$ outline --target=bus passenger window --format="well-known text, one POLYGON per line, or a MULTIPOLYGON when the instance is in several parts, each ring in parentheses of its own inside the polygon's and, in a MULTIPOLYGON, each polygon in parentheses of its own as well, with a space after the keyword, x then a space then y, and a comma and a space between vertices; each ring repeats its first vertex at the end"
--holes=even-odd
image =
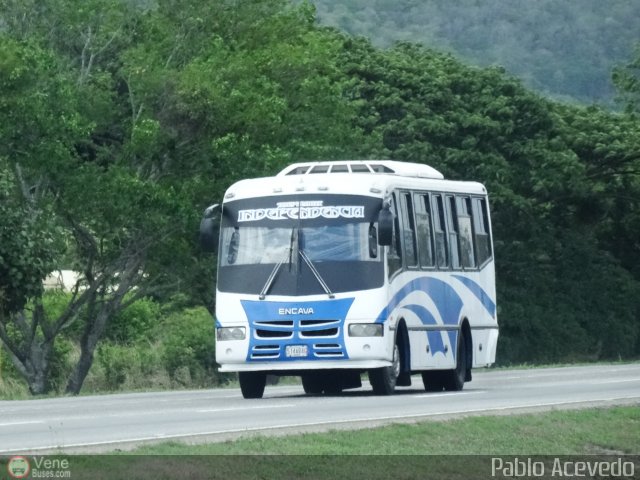
POLYGON ((416 232, 412 199, 410 193, 402 193, 402 203, 401 207, 402 213, 403 227, 402 225, 405 258, 407 267, 415 267, 418 265, 416 241, 416 232))
POLYGON ((460 249, 462 268, 473 268, 476 266, 474 253, 473 236, 471 217, 471 202, 469 197, 457 197, 457 212, 458 214, 457 219, 459 230, 459 235, 460 249))
POLYGON ((427 194, 415 195, 415 207, 416 225, 420 265, 423 267, 433 267, 434 263, 433 244, 431 222, 431 216, 429 198, 427 194))
POLYGON ((455 269, 460 269, 460 256, 459 233, 459 228, 457 219, 455 197, 451 196, 447 196, 447 207, 446 211, 447 215, 447 226, 449 234, 449 242, 451 257, 451 267, 455 269))
POLYGON ((433 213, 435 242, 435 249, 438 268, 444 268, 448 267, 448 256, 446 236, 444 211, 443 204, 443 200, 441 195, 433 195, 433 213))
POLYGON ((474 226, 476 248, 478 265, 480 266, 492 257, 491 248, 491 243, 487 209, 485 198, 473 198, 472 201, 473 227, 474 226))

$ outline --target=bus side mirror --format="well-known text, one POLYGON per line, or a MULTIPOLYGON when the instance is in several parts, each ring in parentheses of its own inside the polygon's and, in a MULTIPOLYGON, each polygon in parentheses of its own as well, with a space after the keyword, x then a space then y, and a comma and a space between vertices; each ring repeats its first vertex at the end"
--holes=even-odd
POLYGON ((378 244, 382 246, 389 246, 392 244, 393 224, 393 215, 388 204, 380 210, 378 217, 378 244))
POLYGON ((210 253, 216 253, 218 248, 218 240, 220 225, 219 210, 220 204, 214 204, 206 209, 200 224, 199 241, 201 249, 205 252, 210 253))

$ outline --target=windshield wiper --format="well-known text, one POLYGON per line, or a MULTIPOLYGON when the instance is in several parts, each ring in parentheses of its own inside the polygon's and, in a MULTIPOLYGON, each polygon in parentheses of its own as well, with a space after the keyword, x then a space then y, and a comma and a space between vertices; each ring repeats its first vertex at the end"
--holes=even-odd
POLYGON ((294 245, 298 245, 297 237, 297 233, 295 229, 292 229, 290 240, 290 245, 288 250, 283 257, 274 267, 266 281, 259 295, 259 300, 264 300, 274 282, 281 267, 288 259, 289 262, 289 268, 291 271, 292 260, 296 258, 294 254, 294 245))
POLYGON ((290 243, 289 252, 288 250, 289 270, 291 273, 292 269, 297 276, 298 273, 298 265, 296 252, 300 251, 300 243, 299 230, 294 228, 293 228, 291 232, 290 243))
POLYGON ((335 296, 332 292, 315 267, 312 262, 306 254, 301 248, 299 252, 301 257, 305 262, 316 278, 326 293, 330 298, 334 298, 335 296))
POLYGON ((283 264, 289 257, 289 253, 287 253, 274 267, 270 275, 267 279, 259 295, 259 300, 264 300, 268 292, 273 284, 279 270, 283 264))
POLYGON ((318 282, 329 297, 333 299, 335 296, 322 277, 311 260, 300 246, 301 236, 299 230, 292 229, 290 240, 290 246, 284 257, 275 265, 264 285, 259 296, 259 300, 264 300, 275 280, 282 265, 288 260, 290 272, 294 267, 297 273, 296 251, 304 261, 311 271, 318 282))

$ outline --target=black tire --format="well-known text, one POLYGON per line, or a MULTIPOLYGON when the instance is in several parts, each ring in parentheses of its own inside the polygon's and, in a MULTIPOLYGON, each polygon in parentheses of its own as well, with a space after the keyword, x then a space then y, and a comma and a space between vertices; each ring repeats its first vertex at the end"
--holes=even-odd
POLYGON ((263 372, 239 372, 239 381, 242 394, 245 399, 253 399, 262 398, 266 383, 266 374, 263 372))
POLYGON ((457 359, 456 368, 445 372, 444 385, 444 389, 447 391, 459 391, 463 389, 467 374, 466 347, 465 335, 460 330, 457 348, 457 359))
POLYGON ((310 394, 315 395, 321 394, 323 390, 323 382, 322 382, 319 374, 315 373, 309 373, 301 376, 303 388, 306 394, 310 394))
POLYGON ((398 377, 400 373, 400 358, 398 345, 396 344, 394 348, 393 358, 391 366, 373 369, 368 371, 368 376, 375 395, 390 395, 394 393, 398 377))
POLYGON ((442 371, 426 371, 422 373, 422 378, 425 391, 430 392, 441 392, 444 388, 444 376, 442 371))
POLYGON ((337 380, 330 377, 325 380, 323 391, 325 395, 338 395, 342 393, 342 385, 334 381, 337 380))

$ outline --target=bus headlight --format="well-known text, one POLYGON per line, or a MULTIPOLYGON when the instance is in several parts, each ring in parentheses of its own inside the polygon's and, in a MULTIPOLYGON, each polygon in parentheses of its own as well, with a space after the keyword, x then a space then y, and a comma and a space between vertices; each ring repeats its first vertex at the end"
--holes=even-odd
POLYGON ((349 336, 354 337, 379 337, 383 336, 383 325, 378 323, 374 323, 372 324, 350 324, 348 330, 349 336))
POLYGON ((245 327, 218 327, 217 330, 217 340, 221 341, 232 340, 244 340, 246 336, 246 331, 245 327))

